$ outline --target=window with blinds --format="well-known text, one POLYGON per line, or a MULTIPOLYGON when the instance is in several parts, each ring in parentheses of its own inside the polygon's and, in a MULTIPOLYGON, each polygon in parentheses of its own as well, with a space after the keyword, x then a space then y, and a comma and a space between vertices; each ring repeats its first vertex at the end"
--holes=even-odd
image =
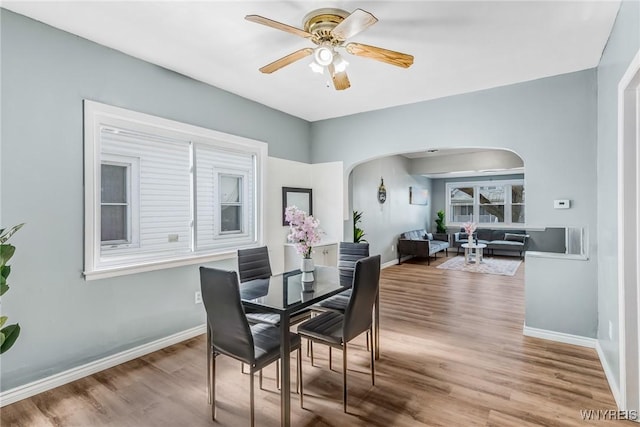
POLYGON ((85 100, 85 187, 87 203, 85 207, 86 233, 85 275, 88 279, 185 264, 212 259, 241 247, 257 246, 260 242, 261 178, 266 158, 266 144, 205 129, 85 100))

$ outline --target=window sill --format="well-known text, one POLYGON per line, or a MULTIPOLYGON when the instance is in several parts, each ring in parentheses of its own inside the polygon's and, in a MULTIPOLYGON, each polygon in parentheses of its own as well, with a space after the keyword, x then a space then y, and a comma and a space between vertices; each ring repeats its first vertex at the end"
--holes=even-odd
MULTIPOLYGON (((511 224, 495 223, 497 224, 489 223, 476 223, 478 229, 501 229, 522 230, 526 229, 529 230, 530 228, 521 223, 517 224, 511 224)), ((447 223, 446 226, 448 230, 455 228, 455 229, 462 228, 465 223, 447 223)))
POLYGON ((134 274, 184 266, 202 263, 231 259, 237 257, 237 251, 233 251, 223 252, 214 254, 196 255, 191 255, 181 258, 173 258, 159 261, 143 262, 136 264, 124 266, 113 266, 83 272, 85 280, 89 281, 134 274))
POLYGON ((567 260, 582 261, 588 261, 589 259, 588 255, 571 254, 557 253, 549 252, 527 251, 526 254, 526 258, 547 258, 567 260))

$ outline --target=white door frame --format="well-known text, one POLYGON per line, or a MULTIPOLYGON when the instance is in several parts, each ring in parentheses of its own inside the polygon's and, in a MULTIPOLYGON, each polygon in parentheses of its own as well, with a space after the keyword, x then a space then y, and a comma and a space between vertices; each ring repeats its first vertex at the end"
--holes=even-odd
POLYGON ((633 411, 640 411, 640 339, 638 335, 640 328, 640 276, 639 272, 640 260, 640 88, 640 49, 618 85, 618 277, 620 364, 620 410, 633 411))

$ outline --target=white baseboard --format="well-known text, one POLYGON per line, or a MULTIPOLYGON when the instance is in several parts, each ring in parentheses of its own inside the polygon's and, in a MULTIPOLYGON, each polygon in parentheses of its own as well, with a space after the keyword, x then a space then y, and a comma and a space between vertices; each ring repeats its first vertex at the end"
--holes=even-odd
POLYGON ((530 327, 524 325, 523 330, 523 335, 531 337, 545 339, 558 342, 596 349, 597 339, 547 330, 530 327))
POLYGON ((624 405, 622 405, 621 392, 612 370, 605 357, 602 349, 599 340, 580 336, 557 332, 529 327, 525 325, 523 328, 523 334, 527 336, 544 339, 596 349, 597 353, 607 380, 609 386, 617 406, 619 410, 625 410, 624 405))
POLYGON ((608 383, 611 391, 615 400, 617 406, 619 410, 625 410, 624 406, 622 399, 620 388, 615 378, 613 371, 610 366, 605 357, 599 340, 596 340, 596 350, 598 355, 606 377, 608 383))
POLYGON ((393 260, 382 264, 381 267, 381 269, 384 269, 398 264, 398 262, 397 260, 393 260))
POLYGON ((89 363, 65 371, 0 393, 0 407, 19 401, 90 375, 137 358, 161 349, 200 335, 206 333, 206 325, 204 324, 169 336, 89 363))

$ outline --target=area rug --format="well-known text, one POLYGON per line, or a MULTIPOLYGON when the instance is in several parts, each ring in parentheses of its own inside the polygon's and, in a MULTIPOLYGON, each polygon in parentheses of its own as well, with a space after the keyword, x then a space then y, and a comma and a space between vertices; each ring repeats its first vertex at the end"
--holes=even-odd
POLYGON ((464 256, 456 256, 437 266, 437 268, 442 269, 454 270, 478 273, 513 276, 516 272, 521 263, 521 260, 510 260, 506 259, 484 258, 484 262, 477 265, 475 263, 465 264, 464 261, 464 256))

